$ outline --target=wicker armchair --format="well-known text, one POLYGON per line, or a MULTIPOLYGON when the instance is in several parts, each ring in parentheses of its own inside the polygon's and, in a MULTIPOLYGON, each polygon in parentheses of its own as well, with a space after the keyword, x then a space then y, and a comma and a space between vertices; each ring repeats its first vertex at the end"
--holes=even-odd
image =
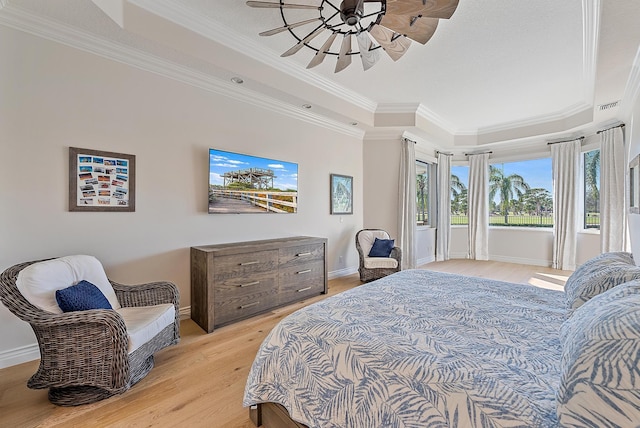
POLYGON ((95 402, 125 391, 146 376, 154 365, 154 353, 179 341, 179 293, 175 285, 169 282, 157 282, 132 286, 119 284, 105 278, 111 285, 122 308, 139 307, 166 304, 165 316, 171 316, 169 303, 175 306, 175 320, 165 327, 153 337, 132 351, 128 351, 130 341, 124 319, 116 310, 99 309, 62 313, 54 313, 44 310, 33 304, 24 297, 16 283, 19 273, 28 266, 46 260, 40 260, 18 264, 7 269, 0 276, 0 299, 11 312, 31 325, 39 345, 41 358, 38 370, 28 381, 27 386, 33 389, 49 388, 48 397, 52 403, 64 406, 73 406, 95 402))
POLYGON ((369 257, 368 256, 376 238, 381 239, 390 239, 389 235, 386 231, 379 229, 364 229, 356 233, 355 242, 357 250, 359 254, 359 272, 361 281, 367 282, 381 278, 401 270, 402 253, 400 247, 394 247, 391 252, 389 258, 369 257))

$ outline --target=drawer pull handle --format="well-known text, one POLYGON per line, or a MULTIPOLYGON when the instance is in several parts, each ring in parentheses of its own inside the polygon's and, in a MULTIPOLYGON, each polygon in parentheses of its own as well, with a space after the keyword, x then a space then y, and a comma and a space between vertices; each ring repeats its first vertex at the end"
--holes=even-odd
POLYGON ((312 271, 311 269, 309 269, 305 270, 296 272, 296 274, 304 274, 308 273, 312 271))
POLYGON ((296 254, 296 257, 301 257, 308 256, 312 254, 311 252, 304 252, 306 253, 302 253, 296 254))
POLYGON ((256 261, 252 261, 248 262, 240 263, 240 266, 244 266, 257 264, 260 262, 256 261))
POLYGON ((261 302, 257 301, 252 303, 240 306, 239 309, 246 309, 257 305, 261 302))
POLYGON ((313 287, 305 287, 307 288, 298 289, 297 292, 302 292, 310 290, 313 287))
POLYGON ((250 283, 242 284, 241 284, 237 286, 241 288, 245 287, 257 285, 261 282, 259 281, 255 281, 250 283))

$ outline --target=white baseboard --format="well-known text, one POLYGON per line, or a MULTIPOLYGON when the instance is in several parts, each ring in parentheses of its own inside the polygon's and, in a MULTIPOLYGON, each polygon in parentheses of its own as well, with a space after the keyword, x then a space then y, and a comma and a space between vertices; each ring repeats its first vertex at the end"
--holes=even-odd
POLYGON ((534 259, 516 257, 502 256, 490 255, 490 260, 502 262, 522 264, 529 265, 545 267, 552 267, 552 262, 548 260, 534 259))
POLYGON ((328 279, 330 280, 341 277, 348 276, 359 272, 357 267, 347 267, 349 268, 345 268, 329 272, 328 275, 328 279))
POLYGON ((451 259, 467 259, 467 253, 457 252, 450 252, 449 256, 450 256, 451 259))
MULTIPOLYGON (((550 260, 534 259, 529 258, 513 257, 497 255, 489 255, 489 260, 509 263, 513 263, 529 265, 545 267, 551 267, 552 263, 550 260)), ((463 253, 450 253, 450 259, 466 259, 468 258, 466 253, 463 253)))
POLYGON ((189 306, 185 306, 187 307, 181 307, 179 311, 180 316, 180 320, 184 320, 192 318, 191 317, 191 307, 189 306))
POLYGON ((0 352, 0 369, 39 359, 40 357, 39 347, 37 343, 32 344, 6 351, 0 352))
POLYGON ((436 261, 435 255, 430 255, 429 257, 423 258, 417 260, 417 266, 419 266, 436 261))

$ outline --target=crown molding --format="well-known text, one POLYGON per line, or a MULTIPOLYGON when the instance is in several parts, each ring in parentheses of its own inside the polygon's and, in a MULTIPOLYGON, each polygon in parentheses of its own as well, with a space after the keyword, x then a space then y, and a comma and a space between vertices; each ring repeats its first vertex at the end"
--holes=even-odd
POLYGON ((640 48, 638 48, 628 77, 622 99, 620 105, 619 111, 623 117, 627 118, 631 116, 636 102, 640 93, 640 48))
POLYGON ((592 104, 594 99, 596 78, 597 60, 601 10, 601 0, 582 0, 583 20, 583 78, 585 86, 585 100, 592 104))
POLYGON ((118 62, 230 98, 291 117, 356 138, 363 138, 364 131, 349 125, 301 109, 260 93, 225 81, 133 48, 118 44, 109 41, 49 19, 34 15, 27 11, 11 5, 0 9, 0 24, 21 31, 108 59, 118 62))
POLYGON ((386 113, 395 114, 415 114, 421 105, 420 103, 382 103, 377 105, 375 112, 377 114, 388 114, 386 113))
POLYGON ((477 134, 480 135, 491 134, 521 128, 542 125, 567 119, 586 110, 592 110, 593 106, 583 102, 579 102, 560 111, 549 114, 531 117, 525 119, 502 123, 498 125, 480 128, 477 129, 477 134))
POLYGON ((369 141, 390 141, 395 140, 399 141, 402 137, 404 132, 404 128, 398 128, 396 129, 376 129, 367 131, 364 136, 363 139, 364 142, 369 141))
POLYGON ((181 4, 167 0, 126 0, 131 3, 163 18, 226 46, 263 63, 285 74, 302 81, 371 113, 375 112, 377 106, 376 102, 307 69, 294 61, 282 61, 280 55, 259 45, 252 39, 239 34, 231 28, 197 13, 181 4))

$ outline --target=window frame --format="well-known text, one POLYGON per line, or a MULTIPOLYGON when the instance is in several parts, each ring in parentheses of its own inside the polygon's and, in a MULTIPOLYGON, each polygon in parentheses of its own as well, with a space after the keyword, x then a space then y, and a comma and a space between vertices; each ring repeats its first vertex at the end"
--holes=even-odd
POLYGON ((436 185, 435 181, 436 177, 436 164, 433 162, 420 159, 416 159, 415 163, 416 165, 416 184, 418 175, 417 172, 418 165, 424 166, 428 175, 428 185, 426 189, 427 199, 427 213, 426 211, 427 221, 422 224, 418 224, 418 189, 416 185, 416 191, 415 197, 416 199, 416 219, 415 224, 417 228, 430 228, 434 227, 436 209, 435 204, 436 202, 433 196, 436 195, 436 185))

